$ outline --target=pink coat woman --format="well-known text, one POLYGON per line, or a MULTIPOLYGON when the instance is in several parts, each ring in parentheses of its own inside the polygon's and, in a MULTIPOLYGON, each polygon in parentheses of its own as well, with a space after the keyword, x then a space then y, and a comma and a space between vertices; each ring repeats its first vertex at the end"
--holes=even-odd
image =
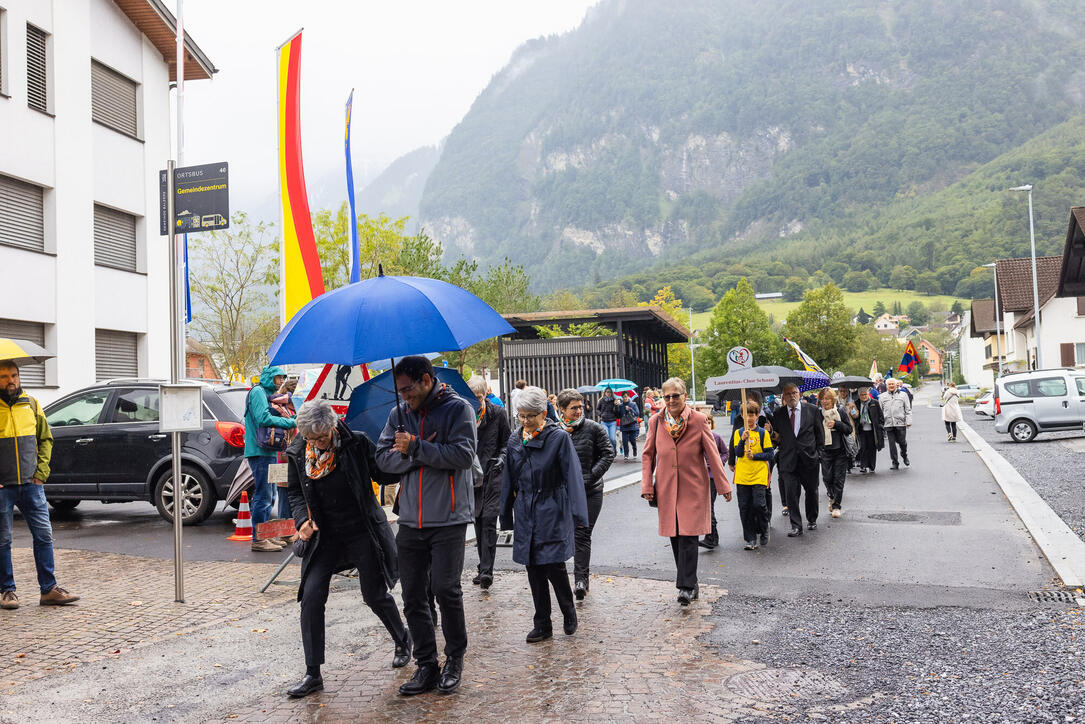
POLYGON ((653 472, 655 499, 658 505, 659 535, 667 537, 684 536, 701 536, 711 532, 710 483, 708 472, 710 467, 718 493, 729 499, 732 487, 725 474, 724 466, 706 416, 686 406, 680 414, 685 421, 685 428, 676 442, 669 433, 665 420, 665 412, 660 412, 652 417, 642 457, 642 494, 653 494, 653 472))

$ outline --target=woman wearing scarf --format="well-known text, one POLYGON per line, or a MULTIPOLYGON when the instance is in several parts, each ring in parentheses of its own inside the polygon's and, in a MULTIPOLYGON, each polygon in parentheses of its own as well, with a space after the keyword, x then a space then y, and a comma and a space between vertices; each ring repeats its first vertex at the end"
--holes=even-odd
POLYGON ((288 494, 300 541, 294 545, 303 557, 298 599, 301 603, 301 625, 306 667, 305 678, 287 693, 296 698, 324 689, 320 669, 324 661, 325 607, 333 573, 357 567, 363 600, 384 624, 395 645, 392 667, 400 668, 410 661, 412 642, 389 591, 399 579, 395 541, 387 518, 372 492, 372 479, 381 475, 374 458, 375 447, 366 436, 348 430, 326 400, 317 399, 303 405, 296 418, 299 434, 287 450, 288 470, 288 494))
POLYGON ((577 600, 583 600, 589 589, 591 542, 592 531, 601 511, 604 489, 603 477, 611 466, 616 454, 602 425, 586 418, 584 397, 577 391, 571 388, 562 390, 557 396, 559 413, 563 428, 570 436, 579 461, 585 486, 588 516, 588 526, 575 529, 574 579, 574 593, 577 600))
POLYGON ((506 414, 486 399, 490 391, 485 379, 477 375, 468 379, 468 385, 480 403, 476 416, 477 442, 477 456, 483 472, 482 478, 473 481, 476 546, 479 558, 478 572, 471 582, 487 590, 493 582, 493 570, 497 541, 497 521, 499 510, 501 489, 500 476, 504 462, 510 427, 506 414))
POLYGON ((705 415, 686 406, 686 385, 680 378, 670 378, 662 385, 664 410, 652 419, 642 457, 642 497, 658 509, 659 535, 670 538, 677 569, 678 602, 685 607, 698 597, 697 570, 698 538, 711 532, 709 473, 716 488, 726 501, 731 501, 732 487, 725 474, 720 454, 705 415))
POLYGON ((574 530, 589 525, 584 482, 579 461, 570 436, 559 426, 547 420, 547 394, 538 387, 528 386, 517 397, 519 427, 509 437, 502 479, 501 512, 506 522, 513 513, 513 560, 526 566, 535 609, 533 627, 526 639, 529 644, 552 638, 550 587, 553 587, 564 621, 564 631, 568 636, 576 632, 578 621, 566 564, 575 551, 574 530))
POLYGON ((821 457, 822 476, 830 498, 830 510, 832 517, 839 518, 842 513, 841 505, 844 486, 849 466, 849 457, 843 436, 852 435, 852 426, 847 412, 839 405, 836 392, 831 388, 823 388, 818 395, 821 408, 821 424, 817 432, 818 445, 821 457))

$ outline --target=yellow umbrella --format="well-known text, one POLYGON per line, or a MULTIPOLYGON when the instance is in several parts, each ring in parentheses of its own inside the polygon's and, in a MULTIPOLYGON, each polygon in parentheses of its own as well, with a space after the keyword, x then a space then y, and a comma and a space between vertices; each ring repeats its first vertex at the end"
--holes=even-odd
POLYGON ((36 344, 26 340, 0 337, 0 360, 9 360, 19 363, 42 363, 55 356, 36 344))

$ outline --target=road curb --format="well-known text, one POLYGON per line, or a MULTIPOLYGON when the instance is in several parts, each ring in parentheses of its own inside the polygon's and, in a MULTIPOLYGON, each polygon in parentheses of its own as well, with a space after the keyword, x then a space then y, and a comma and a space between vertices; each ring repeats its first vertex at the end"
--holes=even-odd
POLYGON ((1070 587, 1085 587, 1085 544, 1039 495, 1018 471, 985 440, 966 423, 962 421, 957 423, 960 430, 989 470, 1013 508, 1065 586, 1070 587))

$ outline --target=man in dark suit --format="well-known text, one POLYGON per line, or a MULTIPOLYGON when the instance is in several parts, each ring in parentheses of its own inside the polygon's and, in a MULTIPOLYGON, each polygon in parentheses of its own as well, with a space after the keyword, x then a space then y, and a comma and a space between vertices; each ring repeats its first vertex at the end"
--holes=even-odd
POLYGON ((792 527, 789 538, 803 535, 802 518, 799 507, 800 493, 805 492, 805 509, 809 530, 815 530, 817 526, 819 457, 817 442, 817 429, 821 422, 821 413, 817 407, 801 401, 799 389, 795 384, 784 385, 781 397, 783 403, 772 416, 773 441, 777 448, 776 464, 786 497, 788 512, 792 527))

